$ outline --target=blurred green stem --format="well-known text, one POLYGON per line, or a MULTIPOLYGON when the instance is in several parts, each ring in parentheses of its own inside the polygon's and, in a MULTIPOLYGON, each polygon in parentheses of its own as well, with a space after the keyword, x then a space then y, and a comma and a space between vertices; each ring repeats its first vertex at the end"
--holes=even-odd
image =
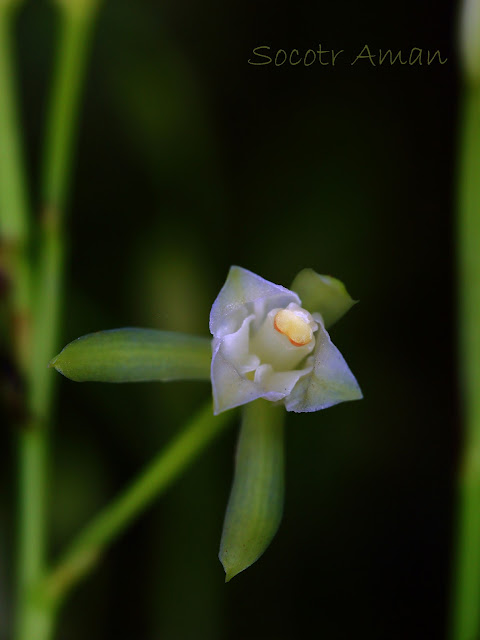
MULTIPOLYGON (((29 380, 30 322, 30 265, 28 260, 29 220, 27 189, 22 156, 13 64, 13 35, 15 14, 18 2, 4 0, 0 5, 0 208, 1 264, 10 286, 9 298, 14 354, 19 372, 29 380)), ((44 477, 44 450, 42 436, 32 432, 27 423, 19 435, 19 481, 18 485, 19 509, 17 594, 17 633, 19 638, 35 637, 35 631, 39 628, 38 619, 35 626, 29 625, 30 616, 24 615, 29 607, 27 602, 30 585, 36 581, 41 574, 44 556, 43 519, 43 482, 36 482, 44 477)))
POLYGON ((51 634, 53 610, 35 597, 35 588, 44 570, 46 551, 45 539, 48 442, 48 429, 52 404, 53 378, 46 371, 48 362, 58 347, 58 334, 64 242, 63 224, 74 132, 90 34, 97 3, 89 0, 63 0, 60 4, 60 38, 47 131, 43 184, 43 211, 40 220, 40 245, 35 282, 31 284, 36 296, 31 300, 32 316, 32 331, 28 364, 29 393, 28 398, 28 412, 31 417, 20 439, 20 478, 18 559, 19 583, 16 626, 16 640, 45 640, 51 634))
POLYGON ((470 83, 465 90, 462 119, 458 213, 459 304, 460 358, 465 430, 463 459, 459 480, 459 501, 455 587, 452 632, 452 640, 477 640, 480 636, 480 84, 476 81, 470 83))
POLYGON ((72 159, 72 150, 78 117, 80 99, 91 37, 99 2, 95 0, 57 0, 61 10, 60 38, 56 69, 54 75, 50 110, 47 122, 47 135, 43 165, 44 171, 42 183, 43 192, 42 197, 44 205, 55 210, 56 217, 62 219, 67 196, 72 159))
POLYGON ((52 393, 53 376, 44 375, 46 365, 58 348, 58 332, 62 293, 62 279, 65 241, 64 226, 66 199, 69 181, 74 134, 90 38, 95 16, 97 3, 90 0, 64 0, 60 3, 61 11, 60 38, 56 69, 54 76, 51 103, 48 120, 45 148, 42 202, 41 232, 42 236, 34 303, 35 319, 33 342, 33 358, 32 369, 34 384, 32 390, 31 403, 36 415, 49 416, 52 393))
POLYGON ((43 583, 42 590, 49 602, 58 605, 71 587, 90 571, 108 544, 117 537, 159 496, 165 491, 231 420, 236 412, 230 410, 214 417, 212 406, 209 404, 189 422, 186 427, 168 446, 161 450, 157 456, 123 493, 101 512, 77 537, 64 554, 60 561, 43 583))
POLYGON ((16 97, 13 58, 13 33, 18 2, 14 0, 2 0, 0 4, 0 268, 9 280, 12 330, 16 361, 21 372, 25 374, 28 348, 29 314, 29 267, 27 254, 29 218, 27 188, 22 155, 18 114, 19 110, 16 97))
POLYGON ((1 0, 0 5, 0 152, 0 231, 2 239, 13 240, 22 240, 26 238, 28 226, 26 184, 24 173, 19 132, 18 107, 16 98, 14 72, 12 59, 13 48, 12 44, 15 15, 18 3, 11 0, 1 0))
POLYGON ((18 558, 18 598, 16 616, 16 640, 37 639, 44 640, 43 632, 51 626, 48 613, 38 606, 33 597, 33 588, 43 574, 45 561, 45 502, 46 440, 44 430, 36 428, 34 424, 28 426, 20 435, 19 445, 20 449, 19 462, 19 489, 18 558))

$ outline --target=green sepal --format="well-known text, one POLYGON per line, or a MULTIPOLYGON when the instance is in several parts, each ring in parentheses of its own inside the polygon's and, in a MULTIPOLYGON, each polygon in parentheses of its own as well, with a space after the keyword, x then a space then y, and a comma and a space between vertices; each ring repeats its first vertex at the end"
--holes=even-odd
POLYGON ((184 379, 210 379, 211 349, 210 339, 180 333, 138 328, 123 328, 88 334, 69 343, 49 364, 69 379, 76 381, 123 382, 164 381, 184 379))
POLYGON ((265 400, 258 400, 245 405, 236 455, 234 479, 227 507, 220 546, 219 558, 225 570, 226 582, 251 565, 262 555, 275 535, 283 515, 284 489, 284 443, 283 422, 285 413, 283 407, 277 407, 265 400))
POLYGON ((311 313, 317 312, 321 314, 326 328, 332 325, 344 315, 357 301, 353 300, 347 291, 344 284, 339 280, 330 276, 317 274, 314 270, 307 268, 299 272, 291 285, 291 289, 298 294, 302 302, 302 306, 311 313))

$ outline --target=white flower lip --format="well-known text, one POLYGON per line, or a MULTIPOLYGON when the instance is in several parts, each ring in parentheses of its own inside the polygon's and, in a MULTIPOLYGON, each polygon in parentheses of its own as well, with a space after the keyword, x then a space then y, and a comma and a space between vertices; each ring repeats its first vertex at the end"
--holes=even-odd
POLYGON ((332 343, 324 327, 320 314, 311 314, 301 307, 301 301, 296 293, 266 280, 242 267, 232 266, 226 281, 212 307, 210 318, 210 330, 213 335, 211 375, 215 414, 260 398, 272 401, 283 401, 288 411, 307 412, 319 410, 343 401, 361 398, 362 394, 354 377, 340 353, 332 343))

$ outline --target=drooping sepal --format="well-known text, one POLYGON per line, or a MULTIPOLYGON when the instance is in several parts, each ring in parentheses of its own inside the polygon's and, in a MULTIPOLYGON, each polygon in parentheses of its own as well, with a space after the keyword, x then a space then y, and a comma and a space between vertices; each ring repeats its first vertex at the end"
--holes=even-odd
POLYGON ((330 276, 317 274, 313 269, 307 268, 299 272, 292 283, 292 290, 299 295, 303 306, 312 313, 316 312, 321 314, 326 328, 330 327, 346 313, 357 301, 353 300, 347 291, 344 284, 339 280, 330 276))
POLYGON ((284 410, 263 399, 245 405, 236 455, 234 479, 226 513, 220 547, 219 558, 224 568, 227 582, 236 575, 251 565, 262 555, 275 535, 283 515, 284 489, 284 439, 283 426, 284 410))

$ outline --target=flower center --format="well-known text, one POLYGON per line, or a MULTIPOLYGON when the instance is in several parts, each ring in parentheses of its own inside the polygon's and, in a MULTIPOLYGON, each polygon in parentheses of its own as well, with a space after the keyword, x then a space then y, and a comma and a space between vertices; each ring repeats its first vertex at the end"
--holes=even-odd
POLYGON ((288 337, 292 345, 300 347, 309 344, 313 337, 313 331, 308 321, 302 313, 287 309, 279 310, 274 318, 274 329, 288 337))

